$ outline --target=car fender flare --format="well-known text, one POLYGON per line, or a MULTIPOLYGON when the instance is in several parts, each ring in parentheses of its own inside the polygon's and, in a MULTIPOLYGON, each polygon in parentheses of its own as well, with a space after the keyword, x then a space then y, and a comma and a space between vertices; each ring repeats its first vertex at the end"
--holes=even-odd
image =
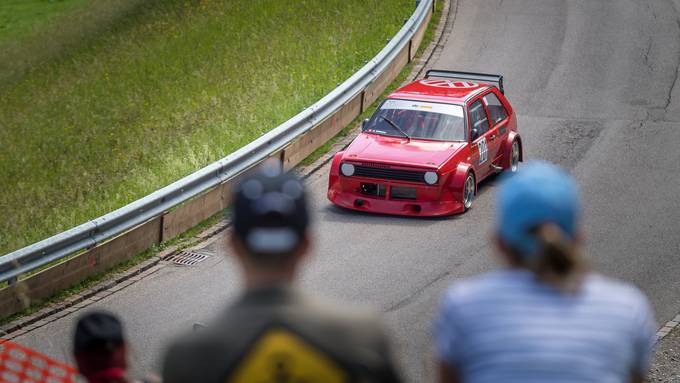
POLYGON ((331 165, 329 173, 329 189, 333 185, 339 180, 340 174, 339 168, 345 151, 340 151, 334 155, 331 165))
POLYGON ((330 174, 333 175, 339 175, 339 171, 340 163, 342 160, 344 153, 344 151, 338 151, 333 157, 330 170, 330 174))
POLYGON ((506 169, 510 167, 510 155, 512 144, 515 140, 518 142, 519 148, 519 160, 523 162, 523 146, 521 137, 518 132, 514 131, 510 131, 506 140, 503 146, 503 168, 506 169))
POLYGON ((457 167, 450 181, 450 187, 455 194, 458 199, 462 200, 463 196, 463 190, 467 174, 471 172, 475 178, 475 195, 477 192, 477 186, 478 178, 476 174, 472 165, 464 162, 460 162, 457 167))

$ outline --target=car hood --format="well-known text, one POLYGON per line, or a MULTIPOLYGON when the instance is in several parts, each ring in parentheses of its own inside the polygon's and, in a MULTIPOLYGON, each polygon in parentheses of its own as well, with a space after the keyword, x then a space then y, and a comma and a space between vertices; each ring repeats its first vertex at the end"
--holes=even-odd
POLYGON ((404 138, 361 133, 345 151, 344 158, 348 160, 357 161, 376 162, 399 165, 423 167, 438 168, 456 152, 466 145, 462 142, 448 142, 417 140, 414 139, 410 141, 404 138))

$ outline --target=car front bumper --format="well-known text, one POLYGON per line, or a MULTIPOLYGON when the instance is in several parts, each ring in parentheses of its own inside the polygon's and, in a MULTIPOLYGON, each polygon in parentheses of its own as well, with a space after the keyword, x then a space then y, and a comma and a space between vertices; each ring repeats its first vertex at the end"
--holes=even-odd
POLYGON ((464 212, 464 206, 462 202, 455 199, 453 194, 440 185, 429 185, 397 182, 388 180, 357 177, 347 177, 338 175, 330 177, 327 196, 330 201, 339 206, 353 210, 393 215, 416 216, 444 216, 464 212), (363 185, 381 185, 379 195, 366 194, 363 185), (410 198, 395 198, 393 194, 398 191, 402 192, 406 191, 411 192, 415 191, 415 195, 410 198))

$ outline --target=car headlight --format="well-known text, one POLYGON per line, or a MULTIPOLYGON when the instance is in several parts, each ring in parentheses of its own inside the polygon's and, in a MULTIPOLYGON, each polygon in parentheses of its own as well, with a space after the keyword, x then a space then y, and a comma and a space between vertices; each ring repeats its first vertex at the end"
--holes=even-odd
POLYGON ((427 184, 432 185, 436 184, 438 180, 438 174, 435 172, 433 172, 429 171, 431 172, 426 172, 424 175, 424 179, 427 184))
POLYGON ((355 169, 354 165, 347 163, 342 163, 340 169, 341 173, 345 176, 349 176, 348 177, 353 175, 355 171, 355 169))

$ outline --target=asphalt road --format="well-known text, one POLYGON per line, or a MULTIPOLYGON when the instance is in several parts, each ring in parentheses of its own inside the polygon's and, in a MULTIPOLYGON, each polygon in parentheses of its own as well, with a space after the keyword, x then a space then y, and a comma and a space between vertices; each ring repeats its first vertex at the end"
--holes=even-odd
MULTIPOLYGON (((680 0, 462 0, 450 9, 456 21, 432 67, 504 73, 508 96, 519 114, 519 127, 525 143, 525 158, 551 160, 570 170, 580 182, 584 194, 587 250, 596 270, 634 282, 649 295, 661 323, 680 311, 680 131, 680 85, 676 85, 680 55, 680 0)), ((307 179, 313 200, 315 252, 305 269, 303 286, 338 299, 367 303, 383 310, 394 337, 395 348, 410 382, 432 381, 430 328, 432 316, 444 288, 456 279, 495 268, 494 250, 489 238, 493 229, 495 180, 483 183, 473 209, 464 215, 441 219, 415 219, 359 214, 334 208, 325 200, 327 165, 307 179)), ((164 267, 156 273, 96 303, 124 316, 132 340, 136 372, 157 367, 163 345, 175 332, 188 330, 192 321, 206 321, 239 291, 239 276, 223 245, 225 239, 218 235, 206 248, 216 254, 194 268, 164 267)), ((16 340, 62 359, 67 359, 73 316, 60 319, 16 340)))

